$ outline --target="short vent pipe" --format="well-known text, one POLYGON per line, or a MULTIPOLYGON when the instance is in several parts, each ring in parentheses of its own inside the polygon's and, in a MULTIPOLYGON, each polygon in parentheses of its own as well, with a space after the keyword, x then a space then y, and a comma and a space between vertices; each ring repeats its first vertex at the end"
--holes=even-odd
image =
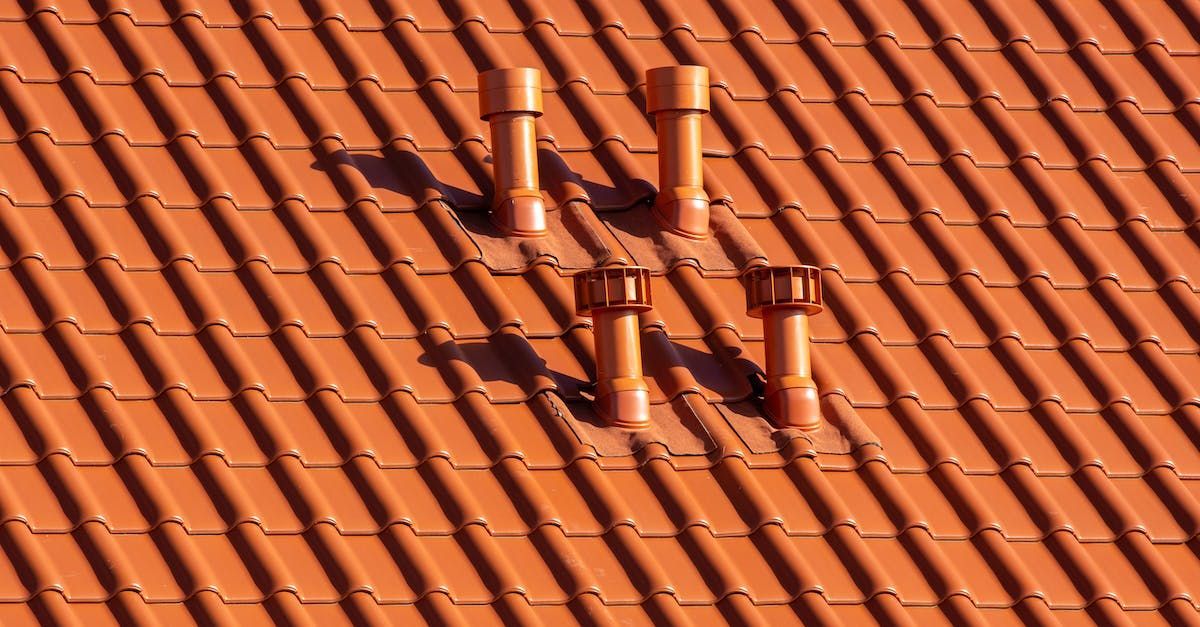
POLYGON ((581 272, 574 277, 576 308, 579 315, 593 317, 597 376, 595 407, 608 425, 626 428, 644 428, 649 426, 649 389, 643 375, 638 314, 651 308, 650 275, 648 268, 627 266, 609 266, 581 272))
POLYGON ((492 221, 503 231, 514 236, 535 237, 546 234, 546 213, 538 175, 535 119, 542 114, 542 98, 540 72, 532 68, 505 68, 482 72, 478 77, 480 118, 489 123, 495 184, 495 189, 491 204, 492 221))
POLYGON ((674 233, 694 239, 706 239, 709 234, 709 198, 704 190, 702 158, 701 116, 710 109, 708 69, 702 66, 671 66, 650 69, 646 72, 647 94, 647 112, 655 117, 658 152, 659 190, 654 205, 654 213, 661 224, 674 233))
POLYGON ((756 268, 748 272, 745 278, 748 315, 763 319, 765 354, 766 386, 764 393, 765 411, 778 426, 814 431, 822 425, 818 391, 812 377, 809 316, 822 311, 820 270, 812 266, 774 266, 756 268))

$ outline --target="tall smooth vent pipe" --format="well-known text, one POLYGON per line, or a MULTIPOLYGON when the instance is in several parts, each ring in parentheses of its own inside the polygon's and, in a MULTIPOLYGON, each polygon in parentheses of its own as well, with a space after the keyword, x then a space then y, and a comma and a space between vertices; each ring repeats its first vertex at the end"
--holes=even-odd
POLYGON ((643 376, 638 313, 651 308, 650 273, 647 268, 630 266, 610 266, 581 272, 574 277, 576 308, 579 315, 592 317, 597 369, 596 410, 609 425, 627 428, 644 428, 649 426, 649 388, 643 376))
POLYGON ((747 315, 763 319, 766 368, 765 410, 778 426, 814 430, 822 426, 818 391, 812 377, 809 316, 822 311, 820 270, 812 266, 773 266, 755 268, 745 275, 747 315))
POLYGON ((532 68, 505 68, 482 72, 478 77, 480 118, 489 123, 495 184, 495 189, 491 204, 492 221, 507 234, 535 238, 546 233, 546 212, 538 177, 535 119, 542 114, 542 96, 539 70, 532 68))
POLYGON ((646 73, 647 91, 647 112, 655 116, 658 152, 659 188, 653 210, 661 224, 672 232, 694 239, 706 239, 709 234, 709 198, 704 190, 702 161, 701 116, 710 109, 708 68, 701 66, 672 66, 649 69, 646 73))

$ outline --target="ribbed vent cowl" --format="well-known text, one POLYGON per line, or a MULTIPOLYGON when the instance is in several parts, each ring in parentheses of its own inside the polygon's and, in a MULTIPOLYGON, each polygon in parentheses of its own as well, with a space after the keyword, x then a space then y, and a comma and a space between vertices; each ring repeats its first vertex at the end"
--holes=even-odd
POLYGON ((764 393, 764 410, 778 426, 812 430, 820 428, 821 418, 819 396, 811 371, 810 335, 809 316, 822 310, 820 270, 812 266, 777 266, 755 268, 745 275, 747 315, 763 319, 765 354, 766 387, 764 393))
POLYGON ((576 309, 580 315, 592 317, 596 360, 596 409, 609 425, 626 428, 644 428, 649 426, 649 389, 643 377, 638 313, 651 308, 650 274, 648 268, 613 266, 581 272, 574 277, 576 309))
POLYGON ((802 309, 809 314, 821 312, 823 305, 819 268, 812 266, 775 266, 773 267, 759 267, 748 271, 745 278, 746 284, 747 313, 754 317, 762 317, 763 309, 773 307, 793 307, 802 309))
POLYGON ((636 311, 649 309, 652 305, 650 289, 650 273, 647 268, 632 266, 610 266, 582 272, 574 276, 574 282, 577 314, 590 317, 594 311, 615 308, 626 308, 636 311))

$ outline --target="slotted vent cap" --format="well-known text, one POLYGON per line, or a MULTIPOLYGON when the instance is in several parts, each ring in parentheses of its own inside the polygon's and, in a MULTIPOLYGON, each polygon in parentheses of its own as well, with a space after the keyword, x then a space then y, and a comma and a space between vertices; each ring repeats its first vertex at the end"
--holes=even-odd
POLYGON ((814 314, 822 310, 823 306, 820 275, 820 269, 814 266, 801 265, 797 266, 770 266, 754 268, 745 275, 747 310, 748 315, 761 318, 764 309, 775 307, 786 307, 802 309, 807 313, 814 314))
POLYGON ((650 272, 648 268, 636 266, 610 266, 583 271, 574 276, 576 311, 580 316, 590 316, 595 311, 620 308, 641 311, 650 309, 652 305, 650 286, 650 272))

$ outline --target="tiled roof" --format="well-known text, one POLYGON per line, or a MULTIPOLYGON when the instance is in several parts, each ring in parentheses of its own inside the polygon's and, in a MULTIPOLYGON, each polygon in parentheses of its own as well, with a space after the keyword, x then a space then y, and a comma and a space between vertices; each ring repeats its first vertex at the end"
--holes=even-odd
POLYGON ((4 0, 0 19, 0 622, 82 624, 519 622, 833 624, 1200 623, 1200 140, 1200 4, 1085 0, 900 0, 520 1, 111 2, 4 0), (770 429, 754 399, 763 325, 745 314, 740 272, 763 263, 821 266, 827 309, 813 318, 814 369, 828 420, 858 423, 869 437, 831 443, 770 429), (542 187, 573 237, 499 258, 479 226, 491 185, 486 125, 477 119, 476 74, 489 68, 539 67, 546 97, 538 125, 542 187), (679 63, 710 67, 712 111, 704 120, 705 176, 714 211, 753 236, 726 246, 661 242, 638 227, 656 183, 654 125, 644 113, 644 70, 679 63), (590 322, 575 315, 569 275, 602 262, 651 266, 655 309, 642 315, 642 343, 657 427, 625 442, 590 420, 585 388, 595 371, 590 322))

